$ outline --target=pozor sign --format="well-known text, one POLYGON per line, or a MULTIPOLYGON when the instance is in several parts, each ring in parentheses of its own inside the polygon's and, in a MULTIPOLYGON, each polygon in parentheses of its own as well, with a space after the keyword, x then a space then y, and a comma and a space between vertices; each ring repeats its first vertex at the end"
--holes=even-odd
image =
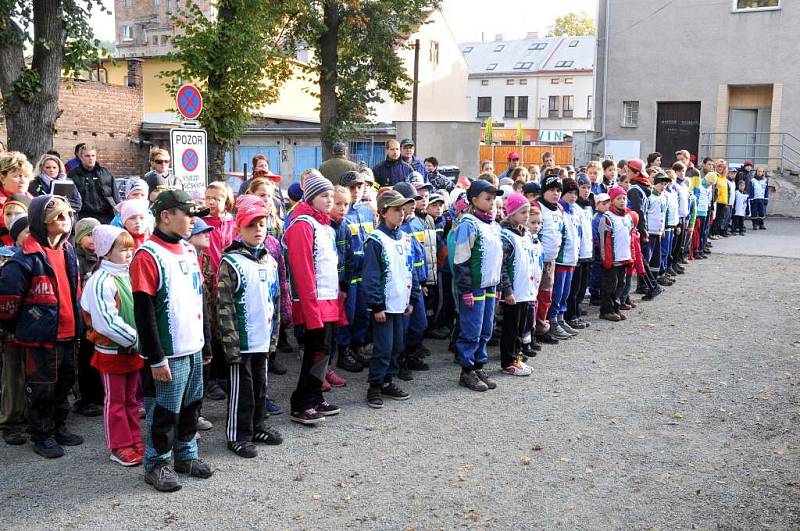
POLYGON ((182 128, 172 128, 170 132, 170 138, 173 168, 173 173, 178 180, 183 183, 184 188, 193 198, 202 197, 207 184, 207 138, 206 131, 202 129, 182 128))

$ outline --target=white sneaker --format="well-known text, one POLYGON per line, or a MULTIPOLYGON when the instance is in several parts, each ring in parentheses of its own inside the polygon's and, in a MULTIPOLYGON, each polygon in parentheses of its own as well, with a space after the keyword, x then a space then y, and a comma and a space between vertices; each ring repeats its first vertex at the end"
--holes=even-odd
POLYGON ((503 372, 509 375, 514 376, 530 376, 532 373, 532 369, 521 361, 522 360, 516 359, 513 364, 503 369, 503 372))

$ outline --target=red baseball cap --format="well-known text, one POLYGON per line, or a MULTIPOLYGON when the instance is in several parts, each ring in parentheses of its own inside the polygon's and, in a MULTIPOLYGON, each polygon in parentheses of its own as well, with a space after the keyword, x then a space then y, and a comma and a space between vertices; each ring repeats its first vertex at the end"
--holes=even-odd
POLYGON ((631 159, 627 161, 627 167, 641 174, 645 174, 645 163, 640 159, 631 159))
POLYGON ((248 195, 242 195, 237 200, 237 211, 235 220, 236 226, 240 228, 249 226, 254 220, 267 217, 266 205, 262 199, 256 196, 248 195))
POLYGON ((508 160, 518 160, 521 158, 520 157, 519 153, 513 151, 508 154, 508 160))

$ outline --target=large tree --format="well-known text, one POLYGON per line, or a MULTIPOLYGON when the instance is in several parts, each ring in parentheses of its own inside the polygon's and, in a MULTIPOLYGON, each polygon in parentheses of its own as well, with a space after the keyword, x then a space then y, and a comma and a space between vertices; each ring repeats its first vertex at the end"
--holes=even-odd
POLYGON ((573 12, 556 18, 554 23, 550 28, 547 37, 570 36, 586 36, 595 34, 594 20, 584 12, 577 13, 573 12))
POLYGON ((295 19, 294 33, 296 40, 307 43, 316 52, 307 70, 310 77, 318 86, 321 133, 324 157, 328 158, 333 142, 353 132, 354 128, 370 121, 373 115, 372 105, 383 102, 386 95, 395 101, 405 101, 409 95, 409 87, 412 81, 398 53, 408 37, 424 22, 431 9, 438 7, 440 0, 307 0, 298 4, 301 13, 295 19))
POLYGON ((94 37, 88 21, 92 8, 104 9, 100 0, 0 0, 0 92, 2 96, 2 111, 7 127, 9 149, 21 151, 33 160, 52 148, 56 121, 60 113, 58 109, 59 83, 62 76, 71 77, 90 69, 92 63, 100 56, 99 43, 94 37), (26 63, 26 53, 32 53, 29 64, 26 63))
POLYGON ((191 81, 197 85, 204 98, 204 108, 199 120, 207 131, 209 143, 209 172, 212 179, 220 178, 223 171, 225 153, 233 142, 240 137, 254 117, 253 113, 259 106, 277 100, 282 82, 292 73, 288 59, 292 47, 285 45, 291 2, 280 0, 219 0, 216 4, 217 12, 215 17, 208 17, 193 3, 174 18, 181 33, 171 39, 177 51, 170 56, 178 65, 177 69, 163 73, 167 87, 175 93, 181 81, 191 81))

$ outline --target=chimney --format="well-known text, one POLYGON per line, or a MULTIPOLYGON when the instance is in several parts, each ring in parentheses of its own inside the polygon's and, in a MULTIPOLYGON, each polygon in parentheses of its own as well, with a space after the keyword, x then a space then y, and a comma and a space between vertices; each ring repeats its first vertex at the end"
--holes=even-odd
POLYGON ((527 34, 526 38, 529 39, 538 39, 539 37, 539 32, 537 31, 528 31, 527 34))
POLYGON ((143 63, 142 59, 132 58, 127 59, 128 81, 128 87, 141 87, 143 83, 143 63))
POLYGON ((504 35, 501 33, 495 35, 495 42, 502 42, 504 38, 504 35))

